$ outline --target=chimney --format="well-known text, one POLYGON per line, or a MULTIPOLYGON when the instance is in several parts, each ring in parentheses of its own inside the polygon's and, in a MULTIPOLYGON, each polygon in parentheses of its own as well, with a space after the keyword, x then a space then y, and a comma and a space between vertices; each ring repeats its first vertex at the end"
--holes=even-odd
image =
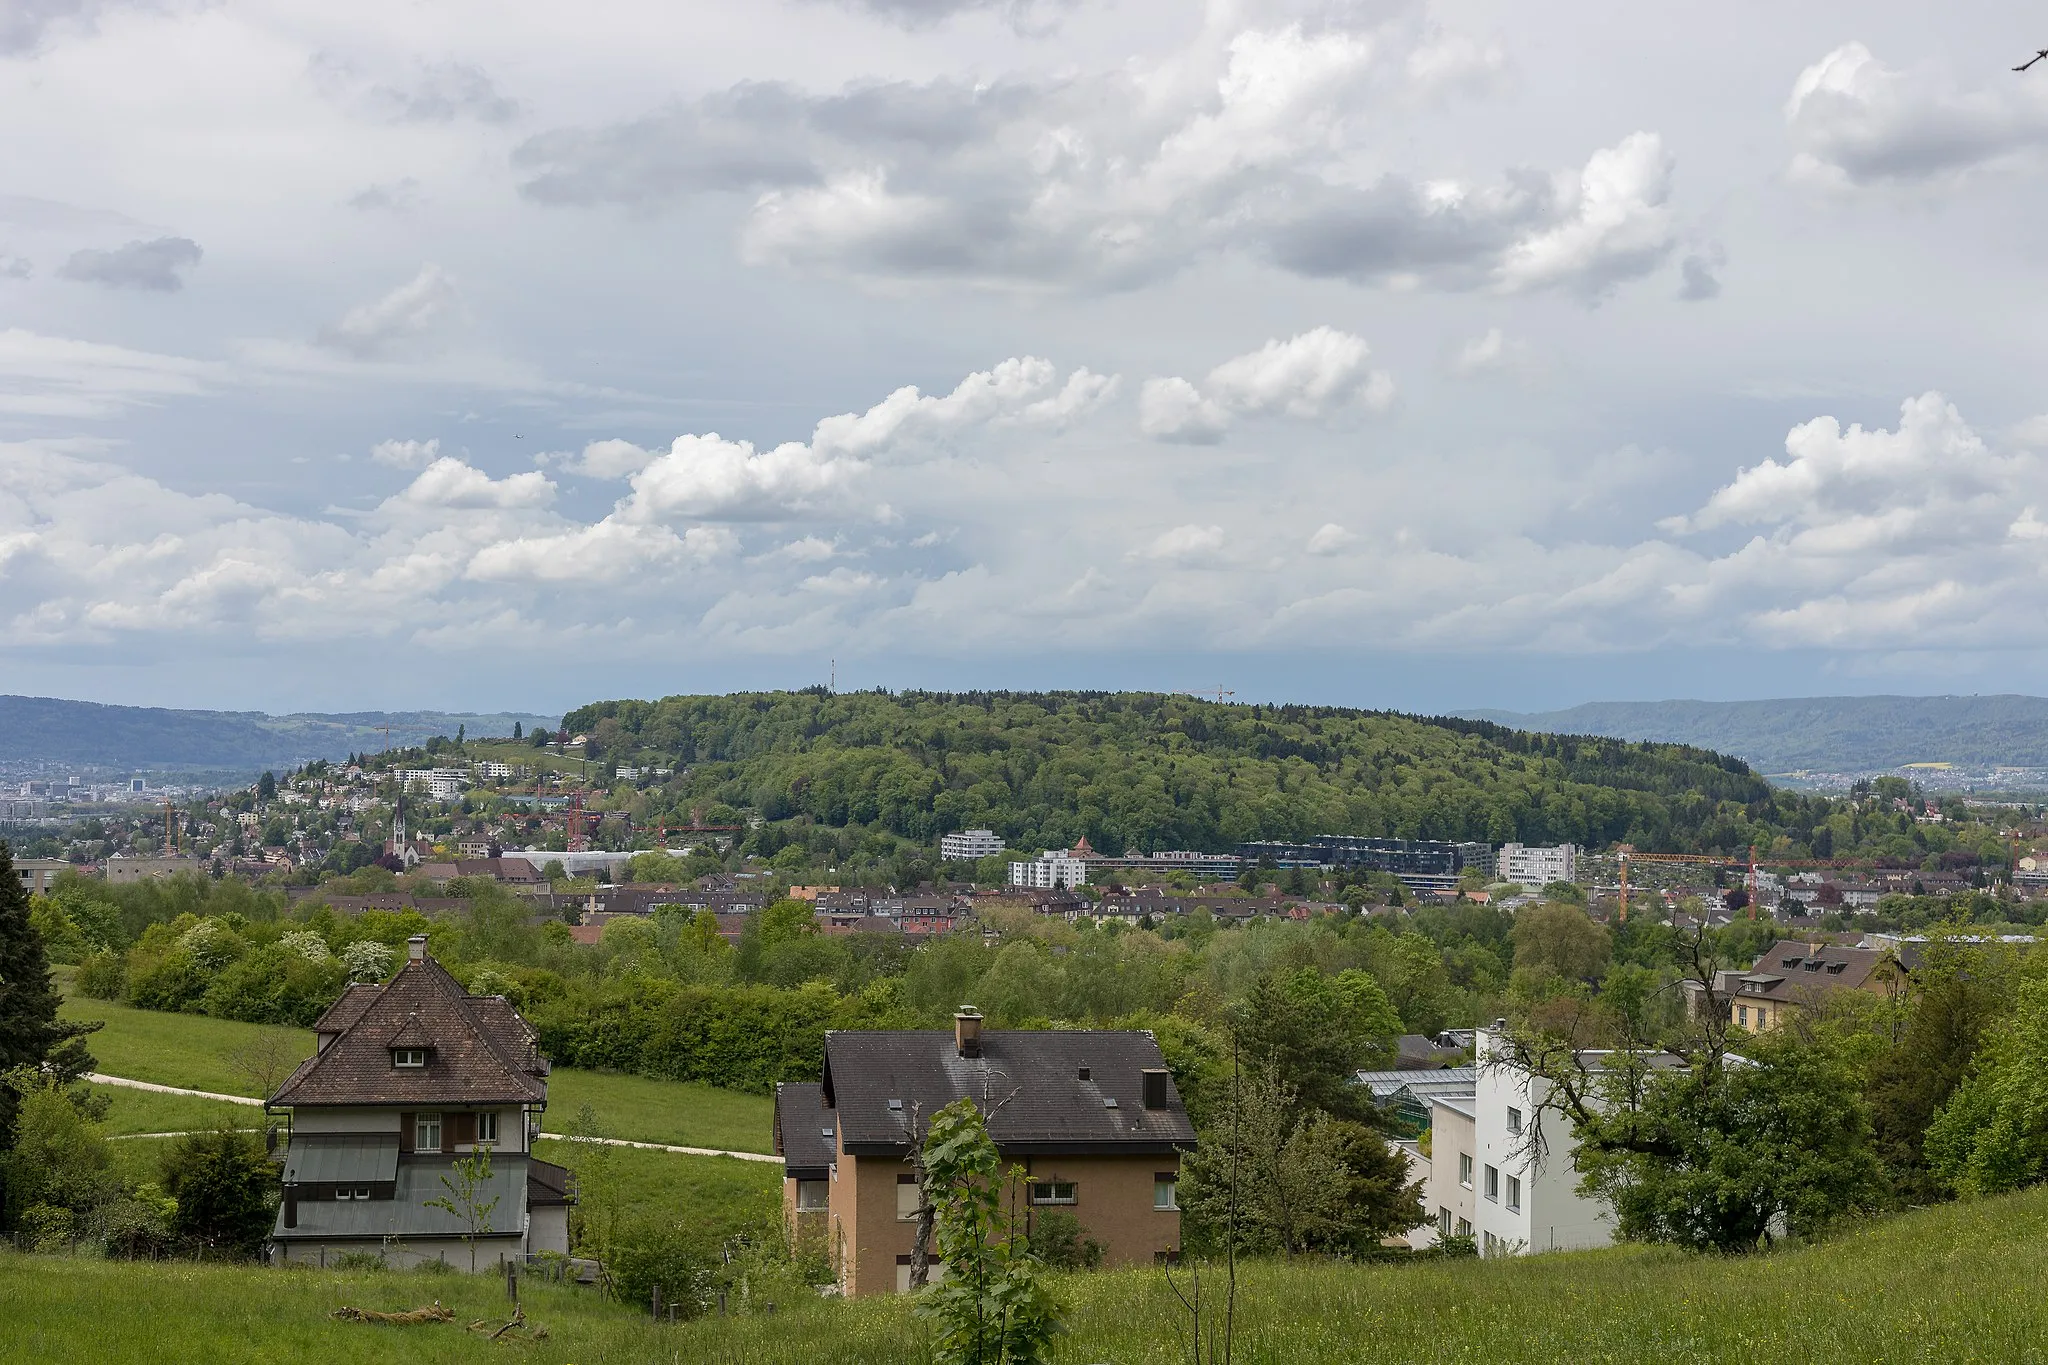
POLYGON ((958 1055, 964 1058, 979 1058, 982 1054, 981 1036, 983 1017, 977 1008, 971 1005, 962 1005, 955 1015, 955 1038, 958 1055))
POLYGON ((1168 1108, 1169 1082, 1169 1072, 1165 1069, 1148 1068, 1141 1071, 1142 1085, 1142 1103, 1144 1108, 1150 1110, 1168 1108))
POLYGON ((415 935, 408 938, 408 960, 412 962, 419 962, 424 959, 427 940, 426 935, 415 935))

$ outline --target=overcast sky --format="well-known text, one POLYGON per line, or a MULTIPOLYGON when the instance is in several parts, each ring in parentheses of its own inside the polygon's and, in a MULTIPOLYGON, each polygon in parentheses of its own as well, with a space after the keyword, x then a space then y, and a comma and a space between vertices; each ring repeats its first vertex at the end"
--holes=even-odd
POLYGON ((746 4, 0 0, 0 689, 134 703, 284 710, 426 705, 554 710, 598 697, 824 682, 835 658, 839 685, 1225 687, 1248 696, 1439 710, 1632 698, 2048 689, 2047 65, 2014 75, 2048 24, 2021 4, 1167 3, 1133 0, 751 0, 746 4))

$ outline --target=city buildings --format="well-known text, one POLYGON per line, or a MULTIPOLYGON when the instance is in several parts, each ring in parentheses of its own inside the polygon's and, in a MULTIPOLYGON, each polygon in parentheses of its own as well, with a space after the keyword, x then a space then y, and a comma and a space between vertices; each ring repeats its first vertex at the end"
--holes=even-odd
POLYGON ((1037 859, 1029 861, 1014 861, 1009 864, 1009 883, 1014 886, 1038 889, 1071 888, 1086 884, 1089 866, 1088 860, 1076 854, 1087 844, 1085 840, 1074 852, 1054 850, 1044 852, 1037 859))
POLYGON ((1255 841, 1239 844, 1238 856, 1246 862, 1266 861, 1279 868, 1306 867, 1386 872, 1394 875, 1413 891, 1455 891, 1462 866, 1460 844, 1442 841, 1322 835, 1303 841, 1255 841))
POLYGON ((940 843, 941 858, 947 860, 971 860, 999 854, 1004 851, 1004 841, 989 829, 970 829, 942 836, 940 843))
POLYGON ((1508 843, 1501 846, 1495 857, 1494 874, 1497 881, 1515 883, 1534 890, 1556 881, 1571 882, 1576 879, 1576 847, 1570 844, 1551 846, 1528 846, 1518 843, 1508 843))

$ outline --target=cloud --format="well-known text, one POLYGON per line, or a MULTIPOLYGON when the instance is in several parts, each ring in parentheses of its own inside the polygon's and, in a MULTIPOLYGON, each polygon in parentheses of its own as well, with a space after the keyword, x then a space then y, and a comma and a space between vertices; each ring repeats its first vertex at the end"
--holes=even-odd
POLYGON ((47 46, 53 34, 66 30, 89 31, 102 11, 114 7, 113 0, 8 0, 0 9, 0 57, 15 57, 32 55, 47 46))
POLYGON ((847 8, 867 13, 909 29, 929 27, 966 14, 989 13, 1000 17, 1021 33, 1044 33, 1075 4, 1075 0, 842 0, 847 8))
POLYGON ((424 441, 388 439, 377 443, 371 448, 370 457, 374 462, 401 469, 424 469, 439 460, 440 440, 436 438, 424 441))
POLYGON ((1800 72, 1784 111, 1796 152, 1790 170, 1794 179, 1836 189, 1861 189, 1887 185, 1917 185, 1952 179, 2020 152, 2038 150, 2048 142, 2048 98, 2039 81, 2001 77, 1995 86, 1961 92, 1931 67, 1902 72, 1885 66, 1863 43, 1849 41, 1800 72))
POLYGON ((1492 327, 1479 337, 1465 343, 1459 350, 1451 365, 1453 373, 1463 376, 1469 376, 1505 368, 1511 363, 1515 347, 1509 343, 1500 327, 1492 327))
POLYGON ((573 474, 595 479, 619 479, 627 477, 643 469, 657 457, 654 453, 622 439, 607 439, 588 443, 578 455, 558 458, 559 467, 573 474))
POLYGON ((456 458, 444 456, 434 460, 392 501, 416 506, 458 510, 539 508, 551 504, 557 489, 540 471, 526 471, 498 480, 456 458))
POLYGON ((426 264, 413 279, 378 298, 350 309, 339 321, 321 330, 318 339, 322 345, 364 360, 388 357, 427 337, 444 322, 456 307, 457 295, 453 281, 435 264, 426 264))
POLYGON ((479 67, 453 62, 424 65, 416 77, 402 84, 377 85, 372 95, 398 121, 416 123, 448 123, 460 118, 472 118, 484 123, 499 124, 514 120, 522 110, 518 102, 500 93, 489 75, 479 67))
POLYGON ((1239 413, 1279 413, 1298 418, 1318 418, 1342 405, 1356 403, 1378 413, 1386 410, 1393 402, 1394 388, 1390 375, 1366 367, 1370 352, 1364 340, 1354 335, 1323 326, 1284 341, 1270 339, 1257 351, 1221 363, 1208 376, 1207 391, 1220 405, 1239 413))
POLYGON ((693 527, 679 535, 668 527, 637 525, 607 518, 599 523, 558 534, 527 536, 483 547, 468 563, 464 576, 482 581, 608 584, 660 569, 703 564, 733 552, 737 539, 724 528, 693 527))
POLYGON ((33 265, 27 258, 0 253, 0 279, 12 279, 17 280, 29 278, 33 272, 33 265))
POLYGON ((1692 302, 1711 300, 1720 294, 1722 286, 1717 272, 1724 261, 1719 251, 1689 253, 1681 262, 1681 284, 1678 297, 1682 300, 1692 302))
POLYGON ((388 183, 371 185, 351 196, 348 202, 351 207, 365 211, 409 212, 419 206, 420 183, 410 176, 388 183))
POLYGON ((1556 176, 1514 169, 1492 186, 1422 176, 1381 164, 1373 114, 1486 60, 1445 37, 1329 16, 1314 26, 1237 27, 1233 9, 1218 6, 1183 49, 1111 70, 1049 78, 870 82, 819 95, 776 82, 752 82, 606 127, 555 130, 529 139, 513 154, 526 196, 547 204, 655 208, 709 193, 747 194, 740 253, 749 262, 872 279, 958 281, 1005 287, 1129 288, 1173 274, 1218 251, 1257 257, 1303 276, 1412 281, 1451 289, 1564 290, 1591 298, 1655 268, 1668 252, 1671 159, 1654 133, 1636 133, 1556 176))
POLYGON ((1158 440, 1195 444, 1212 444, 1220 440, 1230 425, 1230 414, 1219 405, 1203 396, 1193 384, 1180 377, 1148 379, 1140 391, 1140 428, 1143 433, 1158 440))
POLYGON ((1651 272, 1670 252, 1674 242, 1667 201, 1673 162, 1656 134, 1636 131, 1614 147, 1596 151, 1576 177, 1557 176, 1550 201, 1555 222, 1514 242, 1505 250, 1495 271, 1500 288, 1512 293, 1557 286, 1588 297, 1597 296, 1623 280, 1651 272))
POLYGON ((184 287, 181 272, 197 264, 204 254, 198 244, 186 238, 165 236, 150 240, 135 240, 112 250, 82 249, 74 252, 57 273, 67 280, 162 292, 176 292, 184 287))
POLYGON ((1140 394, 1140 430, 1158 440, 1211 444, 1220 439, 1235 415, 1274 414, 1299 419, 1318 419, 1349 405, 1380 413, 1390 408, 1396 392, 1391 375, 1368 368, 1369 347, 1355 335, 1323 326, 1285 340, 1270 339, 1258 350, 1227 360, 1213 369, 1201 389, 1179 377, 1148 380, 1140 394))
POLYGON ((1162 533, 1144 546, 1130 552, 1128 557, 1165 563, 1180 567, 1211 567, 1221 555, 1229 538, 1222 526, 1189 524, 1175 527, 1162 533))
POLYGON ((1358 543, 1359 537, 1336 523, 1326 523, 1311 535, 1306 545, 1307 552, 1312 555, 1323 556, 1335 556, 1358 543))
POLYGON ((42 335, 18 327, 0 331, 0 415, 92 419, 112 417, 136 406, 155 406, 169 399, 201 396, 223 385, 229 377, 225 368, 216 364, 103 344, 42 335))

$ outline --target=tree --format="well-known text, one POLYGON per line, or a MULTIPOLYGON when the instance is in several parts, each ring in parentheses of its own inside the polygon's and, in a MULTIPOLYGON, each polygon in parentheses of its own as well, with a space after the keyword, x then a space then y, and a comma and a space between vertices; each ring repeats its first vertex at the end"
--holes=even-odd
POLYGON ((1597 980, 1612 954, 1609 930, 1592 922, 1584 910, 1575 904, 1548 902, 1519 911, 1511 931, 1516 969, 1549 967, 1562 978, 1590 983, 1597 980))
POLYGON ((177 1203, 173 1226, 178 1235, 196 1247, 218 1254, 252 1256, 271 1230, 278 1179, 276 1169, 254 1132, 225 1127, 213 1131, 187 1134, 164 1156, 162 1187, 177 1203))
POLYGON ((486 1200, 483 1196, 491 1183, 490 1148, 480 1145, 473 1156, 457 1158, 452 1164, 452 1170, 438 1177, 445 1194, 423 1202, 425 1206, 439 1208, 462 1220, 465 1228, 464 1240, 468 1248, 471 1273, 476 1270, 476 1238, 492 1234, 491 1215, 503 1196, 494 1194, 486 1200))
POLYGON ((1305 1108, 1271 1065, 1239 1077, 1194 1153, 1185 1160, 1178 1194, 1188 1245, 1245 1254, 1359 1251, 1424 1222, 1420 1182, 1406 1182, 1407 1162, 1392 1155, 1383 1137, 1363 1125, 1305 1108), (1234 1247, 1230 1245, 1233 1170, 1236 1177, 1234 1247))
POLYGON ((1051 1341, 1060 1329, 1061 1308, 1039 1276, 1039 1264, 1015 1215, 1014 1187, 1022 1172, 1011 1172, 1012 1202, 1007 1220, 1002 1215, 1003 1174, 999 1156, 980 1109, 972 1099, 962 1098, 935 1112, 922 1150, 930 1198, 936 1209, 935 1234, 946 1278, 922 1291, 913 1312, 935 1325, 934 1358, 942 1365, 1039 1365, 1050 1358, 1051 1341))
POLYGON ((1351 1081, 1356 1070, 1387 1059, 1401 1022, 1375 978, 1354 968, 1329 978, 1309 967, 1290 972, 1271 971, 1258 978, 1231 1011, 1230 1022, 1239 1040, 1246 1066, 1255 1072, 1268 1069, 1288 1079, 1301 1104, 1343 1116, 1364 1116, 1370 1112, 1369 1102, 1351 1081))
POLYGON ((20 1065, 0 1076, 0 1089, 5 1091, 15 1107, 14 1142, 0 1157, 0 1174, 8 1194, 7 1227, 19 1224, 37 1208, 66 1211, 65 1225, 75 1228, 117 1192, 109 1145, 69 1088, 48 1070, 20 1065))
POLYGON ((1996 1194, 2036 1183, 2048 1176, 2048 1023, 2048 980, 2032 980, 2021 985, 2015 1010, 1989 1034, 1975 1070, 1955 1091, 1925 1134, 1925 1155, 1933 1172, 1947 1188, 1966 1196, 1996 1194))
POLYGON ((274 773, 265 770, 258 781, 256 790, 259 801, 268 802, 275 798, 277 790, 277 783, 274 773))
POLYGON ((523 738, 522 722, 515 720, 511 736, 515 742, 523 738))
MULTIPOLYGON (((46 1070, 58 1084, 68 1082, 91 1070, 94 1064, 82 1038, 101 1025, 60 1022, 57 1016, 59 998, 52 984, 42 940, 31 923, 30 898, 14 869, 10 847, 0 840, 0 1074, 24 1066, 46 1070)), ((11 1145, 18 1095, 17 1091, 0 1084, 0 1151, 11 1145)))
POLYGON ((1850 1068, 1829 1049, 1780 1032, 1753 1040, 1747 1064, 1730 1065, 1710 1080, 1671 1070, 1649 1076, 1639 1107, 1616 1106, 1579 1125, 1581 1170, 1588 1188, 1613 1202, 1621 1237, 1725 1253, 1742 1253, 1767 1245, 1779 1229, 1806 1236, 1876 1204, 1882 1173, 1871 1146, 1870 1122, 1850 1068))
POLYGON ((756 918, 761 943, 764 948, 816 933, 815 904, 794 898, 774 901, 762 909, 756 918))

